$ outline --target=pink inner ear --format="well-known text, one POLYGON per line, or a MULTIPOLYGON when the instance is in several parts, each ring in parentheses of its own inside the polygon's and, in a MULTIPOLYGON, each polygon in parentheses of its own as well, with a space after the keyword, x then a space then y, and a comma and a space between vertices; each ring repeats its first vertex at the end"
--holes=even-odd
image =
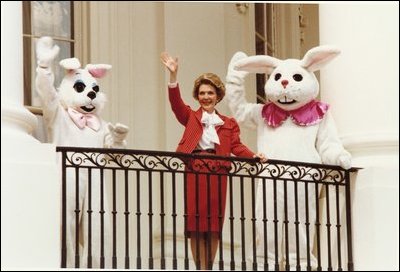
POLYGON ((106 73, 107 69, 101 68, 92 68, 88 70, 91 75, 96 78, 102 78, 106 73))

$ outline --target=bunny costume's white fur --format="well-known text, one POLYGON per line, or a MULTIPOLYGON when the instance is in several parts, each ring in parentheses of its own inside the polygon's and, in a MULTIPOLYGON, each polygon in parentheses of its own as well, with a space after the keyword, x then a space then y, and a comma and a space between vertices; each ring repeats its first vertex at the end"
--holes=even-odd
MULTIPOLYGON (((104 121, 99 115, 106 101, 105 95, 98 86, 96 78, 100 78, 112 67, 106 64, 88 65, 82 70, 78 59, 74 58, 62 60, 60 64, 67 71, 57 91, 53 85, 54 77, 51 66, 59 51, 59 47, 53 44, 53 40, 49 37, 43 37, 38 40, 36 50, 38 62, 36 81, 36 87, 42 102, 44 120, 46 125, 50 142, 60 146, 89 147, 100 148, 105 147, 122 148, 126 146, 126 138, 128 131, 128 127, 121 124, 112 125, 104 121), (93 127, 78 122, 87 117, 93 119, 93 127), (72 116, 76 116, 75 122, 72 116)), ((75 241, 75 209, 79 209, 79 227, 81 232, 80 237, 83 247, 79 253, 87 254, 88 239, 87 234, 88 205, 87 201, 88 195, 88 170, 84 169, 79 169, 79 207, 75 207, 75 170, 70 168, 67 172, 67 258, 69 267, 74 267, 75 241)), ((99 172, 92 169, 92 246, 93 266, 98 266, 100 246, 100 220, 99 216, 100 206, 100 195, 99 172)), ((109 238, 109 228, 105 229, 106 244, 109 238)), ((86 258, 79 264, 86 267, 86 258)), ((107 218, 105 223, 107 227, 107 218)))
MULTIPOLYGON (((281 110, 288 112, 298 109, 311 102, 317 97, 319 90, 319 84, 313 72, 318 70, 339 54, 339 50, 329 46, 320 46, 309 50, 302 60, 293 59, 281 60, 273 57, 262 55, 248 57, 243 52, 238 52, 233 56, 229 65, 226 81, 226 94, 229 105, 235 117, 239 123, 257 129, 257 140, 258 152, 263 152, 270 159, 285 160, 339 165, 347 169, 351 167, 351 156, 343 147, 338 137, 333 119, 328 109, 321 117, 308 124, 297 124, 291 116, 275 126, 268 125, 262 114, 264 105, 260 104, 248 103, 245 98, 244 79, 248 72, 265 73, 270 75, 265 86, 266 97, 273 107, 277 106, 281 110)), ((306 235, 304 214, 305 192, 299 188, 298 203, 304 203, 299 206, 299 219, 300 259, 302 268, 306 267, 306 235)), ((268 255, 271 267, 275 262, 273 214, 273 187, 269 185, 267 189, 267 201, 272 201, 267 204, 267 213, 269 217, 268 244, 268 255)), ((292 268, 296 265, 295 231, 293 223, 295 214, 293 201, 288 201, 289 238, 289 262, 292 268)), ((278 218, 279 222, 278 228, 279 260, 285 259, 283 238, 283 188, 278 186, 277 193, 278 218)), ((262 217, 262 188, 260 183, 257 194, 257 228, 258 242, 262 243, 263 230, 262 217)), ((315 213, 310 213, 310 237, 313 242, 313 232, 315 213)), ((315 195, 310 194, 309 199, 309 211, 315 210, 315 195)), ((293 188, 288 185, 288 192, 289 200, 294 198, 293 188)), ((263 246, 259 244, 258 251, 263 256, 263 246)), ((315 265, 315 258, 311 256, 312 265, 315 265)))

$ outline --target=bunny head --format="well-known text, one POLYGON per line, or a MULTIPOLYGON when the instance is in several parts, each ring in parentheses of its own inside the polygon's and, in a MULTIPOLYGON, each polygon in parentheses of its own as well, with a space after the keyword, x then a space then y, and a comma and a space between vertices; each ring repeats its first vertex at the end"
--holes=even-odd
POLYGON ((106 96, 101 90, 95 78, 101 78, 106 74, 107 70, 111 69, 111 65, 105 64, 96 64, 98 65, 89 64, 83 69, 80 68, 81 65, 78 59, 74 58, 70 58, 60 61, 60 65, 66 70, 66 74, 61 83, 59 89, 60 98, 65 108, 70 107, 82 113, 94 113, 99 114, 104 107, 106 100, 106 96))
POLYGON ((269 77, 264 86, 266 98, 280 108, 287 111, 298 109, 317 97, 319 90, 319 84, 317 79, 313 72, 319 70, 341 52, 337 48, 330 46, 320 46, 311 49, 307 52, 302 60, 292 59, 281 60, 267 55, 261 55, 246 57, 239 60, 234 64, 234 69, 240 71, 244 71, 256 73, 266 73, 269 77))

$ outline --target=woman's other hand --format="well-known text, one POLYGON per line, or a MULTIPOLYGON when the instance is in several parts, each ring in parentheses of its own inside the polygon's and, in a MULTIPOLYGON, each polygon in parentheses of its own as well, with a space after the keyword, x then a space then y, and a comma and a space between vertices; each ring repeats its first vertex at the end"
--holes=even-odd
POLYGON ((259 158, 260 162, 263 163, 267 162, 268 158, 262 153, 258 153, 253 156, 255 158, 259 158))

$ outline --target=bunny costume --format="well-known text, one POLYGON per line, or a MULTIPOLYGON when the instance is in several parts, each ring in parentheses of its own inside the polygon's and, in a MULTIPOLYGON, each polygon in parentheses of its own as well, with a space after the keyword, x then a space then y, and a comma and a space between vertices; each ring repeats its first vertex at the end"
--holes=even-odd
MULTIPOLYGON (((57 92, 54 86, 54 76, 51 66, 59 51, 59 46, 53 45, 53 41, 49 36, 38 39, 36 50, 38 62, 36 81, 36 87, 42 102, 43 114, 50 142, 60 146, 89 147, 100 148, 104 147, 121 148, 126 147, 126 138, 128 131, 128 127, 121 124, 113 125, 104 121, 99 115, 106 101, 106 97, 101 91, 95 78, 101 78, 112 66, 106 64, 88 65, 82 70, 78 59, 74 58, 62 60, 59 64, 66 69, 66 73, 57 92)), ((75 267, 75 255, 78 248, 80 255, 86 256, 79 260, 79 266, 88 267, 93 266, 98 268, 100 259, 100 210, 107 206, 107 201, 105 196, 104 207, 100 207, 100 172, 94 169, 89 172, 85 169, 79 169, 79 194, 77 203, 75 189, 76 184, 75 177, 75 169, 67 168, 67 267, 75 267), (88 227, 88 214, 91 214, 91 246, 93 250, 89 253, 88 227), (88 203, 88 180, 91 180, 91 203, 88 203), (75 217, 78 213, 78 223, 79 229, 76 229, 75 217), (80 245, 74 242, 79 232, 80 245), (87 259, 89 254, 93 257, 92 265, 87 259)), ((110 230, 107 226, 108 221, 106 216, 104 220, 106 243, 108 243, 110 230)), ((105 215, 109 214, 109 209, 105 215)))
MULTIPOLYGON (((351 167, 351 156, 343 147, 337 134, 334 122, 327 104, 315 100, 319 91, 319 84, 313 72, 321 68, 339 53, 337 49, 327 46, 321 46, 309 50, 302 60, 293 59, 281 60, 273 57, 262 55, 248 57, 243 52, 237 52, 230 61, 226 81, 226 96, 230 107, 237 121, 242 124, 257 130, 257 142, 258 152, 263 152, 269 159, 274 159, 339 165, 347 169, 351 167), (264 105, 260 104, 248 103, 245 98, 244 79, 248 72, 263 73, 270 75, 265 86, 265 91, 268 102, 264 105)), ((268 236, 267 242, 269 265, 276 267, 285 262, 295 269, 297 255, 295 239, 295 205, 293 199, 294 193, 293 184, 288 184, 287 193, 288 199, 287 204, 289 227, 289 260, 286 260, 284 234, 284 196, 283 187, 280 182, 276 189, 278 230, 278 248, 275 247, 274 227, 272 222, 274 218, 274 189, 271 182, 267 182, 266 195, 267 202, 268 236)), ((303 269, 307 266, 307 245, 305 217, 305 199, 308 198, 309 211, 315 210, 315 193, 306 195, 303 186, 299 186, 298 194, 299 222, 299 244, 300 264, 303 269)), ((263 258, 263 229, 262 184, 260 183, 257 190, 257 255, 263 258)), ((310 227, 310 251, 312 248, 314 229, 315 213, 310 213, 309 217, 310 227)), ((315 257, 311 255, 311 266, 315 267, 315 257)))

